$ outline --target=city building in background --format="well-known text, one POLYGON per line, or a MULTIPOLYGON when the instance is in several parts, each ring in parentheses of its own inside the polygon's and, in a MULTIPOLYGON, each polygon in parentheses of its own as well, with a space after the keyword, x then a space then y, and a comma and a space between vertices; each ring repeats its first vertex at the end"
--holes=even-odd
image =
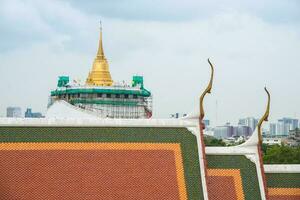
POLYGON ((214 137, 218 138, 219 139, 223 139, 233 137, 237 138, 241 136, 245 138, 250 137, 252 133, 252 129, 248 126, 241 125, 235 126, 230 125, 230 123, 227 123, 223 126, 218 126, 214 128, 214 137))
POLYGON ((236 136, 243 136, 247 137, 252 135, 254 129, 250 128, 252 127, 241 125, 239 125, 235 128, 237 129, 236 134, 236 136))
POLYGON ((263 138, 263 143, 269 145, 281 145, 283 141, 282 142, 282 138, 263 138))
POLYGON ((294 130, 298 128, 299 128, 299 121, 298 119, 288 118, 284 117, 284 118, 278 120, 277 123, 271 123, 269 124, 269 128, 270 136, 273 137, 286 137, 289 135, 289 131, 294 130))
POLYGON ((289 131, 287 136, 283 135, 269 137, 263 138, 263 143, 270 145, 285 145, 293 147, 296 147, 300 145, 300 130, 299 128, 295 128, 295 129, 289 131))
POLYGON ((151 92, 144 87, 144 81, 142 76, 133 76, 132 80, 132 84, 120 83, 114 82, 109 71, 109 65, 104 53, 102 42, 102 30, 101 28, 97 55, 94 60, 92 68, 88 75, 85 84, 75 82, 71 84, 68 76, 60 76, 58 81, 57 88, 51 92, 48 107, 49 109, 54 103, 62 100, 80 109, 97 114, 98 117, 105 118, 150 118, 152 115, 152 97, 151 92))
POLYGON ((234 127, 227 124, 227 125, 222 126, 218 126, 214 128, 214 137, 218 139, 228 138, 233 136, 234 127))
POLYGON ((288 137, 286 141, 287 145, 292 146, 299 146, 300 144, 300 130, 299 128, 295 128, 297 129, 291 130, 290 129, 289 133, 288 137))
POLYGON ((23 117, 22 114, 21 108, 19 107, 7 107, 6 113, 6 117, 13 118, 19 118, 23 117))
POLYGON ((269 133, 271 136, 276 135, 276 125, 277 127, 276 123, 270 123, 269 126, 269 133))
MULTIPOLYGON (((212 136, 218 139, 222 139, 226 144, 237 144, 243 140, 247 140, 252 134, 255 130, 258 123, 258 120, 252 117, 243 118, 238 120, 238 126, 231 125, 229 121, 224 126, 209 127, 210 120, 204 120, 206 128, 204 132, 207 135, 212 136)), ((277 123, 269 123, 269 128, 262 128, 262 135, 264 138, 264 143, 270 145, 279 144, 283 143, 290 146, 296 146, 300 144, 299 135, 299 120, 297 119, 284 117, 278 120, 277 123)))
POLYGON ((43 113, 37 112, 32 112, 32 109, 31 108, 27 108, 26 112, 25 113, 25 118, 42 118, 45 117, 41 114, 43 113))
POLYGON ((246 117, 248 118, 239 119, 238 125, 241 126, 247 126, 251 128, 251 131, 252 133, 255 129, 258 123, 258 120, 253 117, 246 117))
POLYGON ((205 128, 208 128, 210 125, 210 120, 206 119, 204 119, 203 122, 205 126, 205 128))

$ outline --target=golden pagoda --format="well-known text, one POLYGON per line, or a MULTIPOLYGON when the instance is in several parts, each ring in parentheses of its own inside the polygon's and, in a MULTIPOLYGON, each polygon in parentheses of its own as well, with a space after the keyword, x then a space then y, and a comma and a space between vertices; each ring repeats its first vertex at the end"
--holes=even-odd
POLYGON ((89 73, 88 77, 86 81, 86 85, 103 86, 111 86, 113 82, 113 81, 111 77, 109 69, 109 65, 105 57, 103 49, 102 40, 102 28, 100 23, 100 36, 98 50, 96 57, 94 60, 92 69, 89 73))
POLYGON ((50 108, 54 103, 62 101, 66 102, 80 109, 89 111, 95 114, 101 118, 127 118, 131 119, 144 118, 150 118, 152 115, 152 97, 151 92, 144 87, 143 77, 136 75, 132 77, 132 84, 115 84, 112 88, 113 82, 109 69, 109 65, 104 54, 102 42, 102 32, 101 21, 100 24, 100 34, 98 50, 91 69, 86 80, 85 84, 81 84, 75 81, 71 84, 69 76, 59 76, 56 89, 51 91, 48 107, 50 108))

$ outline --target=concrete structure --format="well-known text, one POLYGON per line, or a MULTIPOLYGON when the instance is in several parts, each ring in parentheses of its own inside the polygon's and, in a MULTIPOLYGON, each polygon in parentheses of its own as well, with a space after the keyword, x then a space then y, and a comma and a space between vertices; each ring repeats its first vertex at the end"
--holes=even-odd
POLYGON ((242 143, 246 141, 244 140, 246 140, 244 136, 236 136, 234 137, 229 137, 221 140, 225 143, 225 144, 230 146, 231 145, 237 145, 242 143))
POLYGON ((248 118, 239 119, 238 125, 245 126, 247 126, 251 128, 251 132, 253 132, 255 129, 257 125, 258 121, 258 120, 253 117, 246 117, 248 118))
POLYGON ((276 134, 276 123, 270 123, 269 126, 269 133, 271 136, 275 136, 276 134))
POLYGON ((296 147, 299 146, 300 146, 300 130, 299 128, 295 128, 297 129, 291 130, 290 129, 289 134, 286 140, 287 145, 296 147))
POLYGON ((233 131, 234 127, 229 125, 225 125, 227 126, 218 126, 214 128, 214 137, 218 139, 221 139, 231 137, 233 135, 233 131))
POLYGON ((246 137, 251 135, 253 131, 251 127, 247 126, 239 125, 237 128, 237 136, 244 136, 246 137))
POLYGON ((231 137, 236 137, 243 136, 246 138, 252 134, 252 129, 248 126, 238 125, 240 126, 233 126, 228 123, 226 125, 222 126, 218 126, 214 128, 214 137, 218 138, 219 139, 223 139, 231 137))
POLYGON ((282 138, 263 138, 263 143, 269 145, 281 145, 282 143, 282 138))
POLYGON ((45 117, 41 114, 43 113, 37 112, 32 112, 32 109, 31 108, 27 108, 26 112, 25 113, 25 118, 42 118, 45 117))
POLYGON ((299 127, 299 121, 298 119, 288 118, 281 118, 283 119, 279 119, 277 125, 276 135, 279 136, 288 136, 289 131, 292 130, 293 130, 299 127))
POLYGON ((6 116, 12 118, 19 118, 23 117, 22 112, 20 107, 7 107, 7 109, 6 116))

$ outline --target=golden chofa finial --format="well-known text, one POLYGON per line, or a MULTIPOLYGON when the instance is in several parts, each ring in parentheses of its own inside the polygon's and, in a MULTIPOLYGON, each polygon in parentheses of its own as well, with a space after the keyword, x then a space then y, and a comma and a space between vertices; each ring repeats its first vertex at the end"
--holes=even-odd
POLYGON ((270 110, 270 94, 266 87, 264 88, 267 94, 268 98, 268 100, 266 110, 263 116, 259 121, 257 126, 258 130, 258 136, 259 144, 261 144, 262 140, 262 138, 261 127, 264 121, 268 121, 269 114, 270 110))
POLYGON ((214 68, 212 64, 208 58, 208 62, 211 68, 211 75, 209 83, 207 87, 203 93, 202 94, 200 98, 200 120, 202 121, 204 118, 205 114, 203 104, 204 98, 207 93, 211 93, 212 86, 213 82, 214 70, 214 68))

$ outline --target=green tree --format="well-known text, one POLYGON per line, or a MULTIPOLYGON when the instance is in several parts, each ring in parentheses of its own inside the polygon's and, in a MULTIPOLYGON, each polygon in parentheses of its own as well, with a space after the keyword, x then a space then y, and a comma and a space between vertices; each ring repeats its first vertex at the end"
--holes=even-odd
POLYGON ((204 139, 205 146, 226 146, 226 144, 220 139, 215 138, 211 136, 206 136, 205 134, 204 139))
POLYGON ((270 146, 268 144, 262 143, 262 147, 261 145, 262 149, 261 147, 263 154, 264 155, 265 155, 267 151, 267 150, 270 146))
POLYGON ((266 153, 264 154, 263 159, 265 164, 300 164, 300 147, 295 148, 287 146, 281 145, 282 146, 276 145, 271 145, 273 146, 268 146, 266 149, 266 153))

